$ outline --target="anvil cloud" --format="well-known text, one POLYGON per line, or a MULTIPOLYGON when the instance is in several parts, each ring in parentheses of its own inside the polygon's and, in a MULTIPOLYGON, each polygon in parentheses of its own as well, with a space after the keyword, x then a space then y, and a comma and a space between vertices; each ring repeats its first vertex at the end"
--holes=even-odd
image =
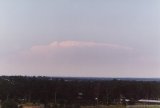
POLYGON ((100 43, 89 41, 63 41, 61 42, 55 41, 47 45, 41 45, 33 46, 31 49, 31 50, 36 51, 36 50, 39 51, 52 50, 56 48, 74 48, 78 47, 76 48, 91 47, 105 47, 110 49, 114 49, 127 50, 132 50, 132 48, 125 46, 115 44, 105 43, 100 43))

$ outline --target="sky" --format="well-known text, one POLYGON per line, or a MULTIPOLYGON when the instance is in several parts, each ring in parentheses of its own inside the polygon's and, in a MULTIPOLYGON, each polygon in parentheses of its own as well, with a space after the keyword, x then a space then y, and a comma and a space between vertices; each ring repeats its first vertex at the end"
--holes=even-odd
POLYGON ((143 77, 147 78, 160 77, 160 0, 13 0, 0 0, 0 75, 18 75, 41 76, 61 76, 84 77, 143 77))

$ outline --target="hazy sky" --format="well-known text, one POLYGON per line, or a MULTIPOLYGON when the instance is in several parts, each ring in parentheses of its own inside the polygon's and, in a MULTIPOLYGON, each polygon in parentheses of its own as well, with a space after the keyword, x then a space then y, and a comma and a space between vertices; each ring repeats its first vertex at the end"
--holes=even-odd
POLYGON ((35 75, 58 76, 69 76, 102 77, 160 77, 160 0, 0 0, 0 75, 35 75))

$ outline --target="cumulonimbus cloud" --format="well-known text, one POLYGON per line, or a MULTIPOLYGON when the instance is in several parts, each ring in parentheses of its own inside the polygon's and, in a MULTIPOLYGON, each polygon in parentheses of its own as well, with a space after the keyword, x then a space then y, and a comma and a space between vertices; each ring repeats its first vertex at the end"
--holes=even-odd
POLYGON ((104 43, 91 41, 63 41, 57 42, 59 41, 54 41, 50 43, 43 45, 35 45, 30 48, 14 54, 8 57, 4 67, 9 71, 18 71, 19 73, 24 72, 32 72, 35 74, 41 74, 45 72, 49 72, 46 74, 51 75, 61 75, 59 74, 66 75, 72 74, 74 75, 78 75, 82 73, 80 72, 84 72, 84 76, 86 72, 92 72, 97 71, 97 73, 101 71, 111 71, 113 66, 115 70, 115 66, 117 66, 117 68, 122 65, 130 63, 130 59, 132 55, 132 48, 126 46, 115 44, 104 43), (79 73, 76 72, 79 71, 79 73), (58 72, 60 73, 55 73, 58 72))
MULTIPOLYGON (((147 68, 147 71, 151 70, 154 65, 155 66, 159 67, 151 61, 147 62, 148 57, 146 57, 142 60, 141 56, 140 56, 134 53, 138 50, 134 49, 133 51, 131 47, 115 44, 103 43, 99 42, 87 41, 53 41, 53 42, 43 45, 37 45, 33 46, 29 49, 27 49, 21 52, 18 52, 10 56, 5 58, 7 60, 1 60, 0 62, 1 66, 0 71, 5 70, 9 73, 14 71, 18 74, 33 75, 33 74, 38 75, 53 75, 57 76, 61 75, 61 76, 65 75, 80 76, 89 76, 96 75, 102 76, 104 75, 109 76, 126 75, 131 75, 130 68, 130 67, 134 67, 134 69, 139 68, 139 70, 146 67, 151 67, 151 68, 147 68)), ((134 75, 134 73, 131 74, 134 75)))

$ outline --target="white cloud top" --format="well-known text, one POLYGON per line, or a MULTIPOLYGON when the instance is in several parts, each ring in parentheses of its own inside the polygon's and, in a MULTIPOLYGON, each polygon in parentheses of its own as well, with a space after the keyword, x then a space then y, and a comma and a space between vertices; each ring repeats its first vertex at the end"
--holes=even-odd
POLYGON ((47 45, 37 45, 32 47, 31 50, 34 51, 34 50, 37 51, 35 50, 39 51, 50 50, 56 48, 72 48, 76 47, 78 48, 82 48, 89 47, 87 48, 92 47, 103 47, 111 49, 115 49, 126 50, 132 50, 132 48, 130 47, 120 45, 116 44, 105 43, 101 43, 89 41, 65 41, 57 42, 59 41, 55 41, 47 45))

